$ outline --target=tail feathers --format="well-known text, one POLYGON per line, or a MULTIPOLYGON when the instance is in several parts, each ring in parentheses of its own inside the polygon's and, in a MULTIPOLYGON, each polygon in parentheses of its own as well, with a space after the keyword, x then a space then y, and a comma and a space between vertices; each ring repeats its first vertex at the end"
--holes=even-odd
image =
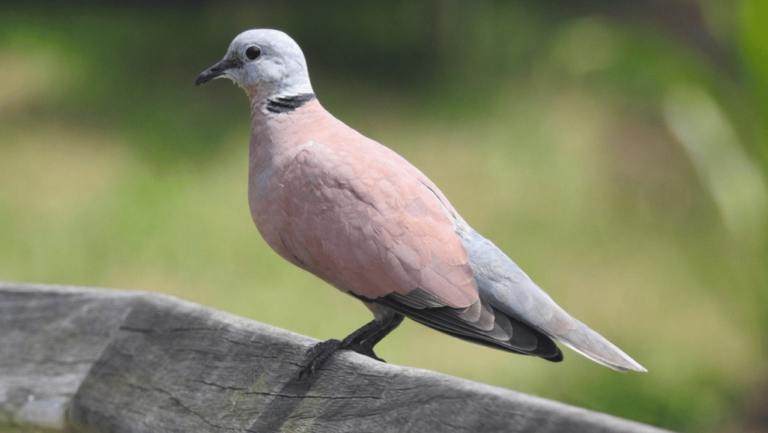
POLYGON ((612 369, 625 372, 630 370, 644 372, 648 371, 602 336, 571 316, 560 307, 521 270, 516 264, 491 242, 472 229, 463 220, 458 222, 457 231, 461 234, 463 243, 469 255, 470 262, 475 272, 475 279, 482 295, 492 306, 508 316, 523 323, 596 362, 612 369))
POLYGON ((621 372, 633 371, 648 372, 645 368, 635 361, 621 350, 606 339, 576 319, 572 319, 575 325, 572 330, 555 335, 549 334, 549 336, 571 349, 592 360, 605 366, 621 372))

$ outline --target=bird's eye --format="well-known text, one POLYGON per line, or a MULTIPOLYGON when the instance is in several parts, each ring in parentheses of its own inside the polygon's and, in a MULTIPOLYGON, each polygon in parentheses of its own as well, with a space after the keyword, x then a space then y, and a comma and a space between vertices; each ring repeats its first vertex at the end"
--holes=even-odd
POLYGON ((246 57, 250 60, 254 60, 258 58, 261 54, 261 50, 259 47, 255 46, 251 46, 246 49, 245 53, 246 57))

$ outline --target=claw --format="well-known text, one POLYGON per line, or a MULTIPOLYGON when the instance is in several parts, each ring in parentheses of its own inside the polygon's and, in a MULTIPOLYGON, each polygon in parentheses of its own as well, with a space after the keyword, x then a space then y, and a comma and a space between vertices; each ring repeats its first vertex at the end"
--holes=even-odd
POLYGON ((347 349, 352 350, 358 353, 369 357, 375 360, 382 362, 387 362, 382 359, 378 357, 372 349, 372 348, 366 346, 362 344, 352 344, 343 348, 347 349))
POLYGON ((303 377, 312 375, 321 368, 334 353, 341 349, 342 342, 335 339, 328 340, 318 343, 309 349, 306 353, 308 359, 307 361, 299 372, 300 381, 303 377))
POLYGON ((321 368, 333 354, 340 350, 351 350, 381 362, 386 362, 374 353, 373 348, 377 343, 402 322, 404 316, 394 313, 380 321, 376 319, 357 330, 348 336, 342 341, 332 339, 318 343, 309 349, 306 353, 307 360, 299 372, 298 379, 300 380, 305 376, 309 376, 313 374, 321 368))
POLYGON ((331 357, 335 353, 342 350, 351 350, 381 362, 386 362, 377 356, 372 349, 363 344, 352 343, 332 339, 318 343, 309 349, 306 353, 307 361, 299 372, 298 377, 300 381, 304 376, 308 377, 318 371, 331 357))

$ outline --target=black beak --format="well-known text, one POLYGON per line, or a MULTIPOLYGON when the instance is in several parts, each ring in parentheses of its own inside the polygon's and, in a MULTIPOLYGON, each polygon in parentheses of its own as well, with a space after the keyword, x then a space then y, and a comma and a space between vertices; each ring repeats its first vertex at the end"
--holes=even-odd
POLYGON ((196 86, 203 84, 216 78, 224 74, 228 70, 234 68, 243 66, 242 61, 225 59, 214 65, 208 69, 199 74, 195 82, 196 86))

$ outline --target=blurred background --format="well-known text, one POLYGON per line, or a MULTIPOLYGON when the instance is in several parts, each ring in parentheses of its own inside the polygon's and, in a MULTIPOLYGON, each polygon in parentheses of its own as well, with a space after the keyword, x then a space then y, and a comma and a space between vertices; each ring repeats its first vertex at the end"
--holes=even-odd
POLYGON ((618 345, 650 371, 646 374, 619 374, 567 350, 561 365, 508 354, 456 340, 408 321, 376 348, 378 354, 392 363, 430 369, 685 432, 768 432, 768 268, 768 187, 768 2, 757 0, 570 0, 470 2, 438 1, 218 2, 4 2, 0 8, 0 280, 104 287, 162 292, 321 339, 343 337, 370 319, 370 313, 357 301, 283 261, 264 244, 250 220, 246 195, 249 105, 241 90, 222 80, 195 89, 195 76, 221 58, 235 35, 251 27, 284 29, 304 48, 317 96, 326 108, 349 125, 401 153, 435 181, 469 223, 503 249, 564 308, 618 345))

